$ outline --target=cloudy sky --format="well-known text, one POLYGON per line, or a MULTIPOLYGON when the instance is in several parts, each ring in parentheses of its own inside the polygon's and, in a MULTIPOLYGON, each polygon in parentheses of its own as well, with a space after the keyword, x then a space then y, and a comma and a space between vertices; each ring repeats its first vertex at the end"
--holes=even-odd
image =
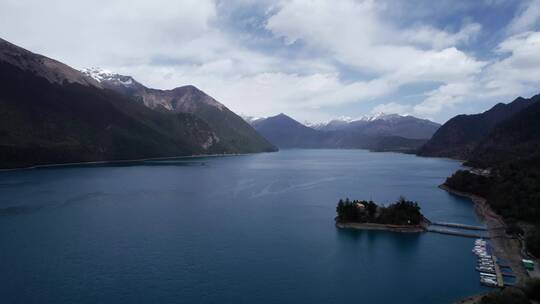
POLYGON ((339 116, 357 117, 376 112, 410 114, 443 122, 456 114, 481 112, 498 102, 508 102, 519 96, 529 97, 540 92, 540 1, 491 0, 417 1, 384 0, 380 1, 330 0, 251 1, 247 0, 172 0, 168 1, 114 0, 80 1, 70 0, 1 0, 0 5, 0 37, 31 50, 62 61, 76 68, 97 66, 134 77, 149 87, 170 88, 193 83, 238 113, 256 116, 267 116, 284 112, 301 121, 320 121, 339 116))

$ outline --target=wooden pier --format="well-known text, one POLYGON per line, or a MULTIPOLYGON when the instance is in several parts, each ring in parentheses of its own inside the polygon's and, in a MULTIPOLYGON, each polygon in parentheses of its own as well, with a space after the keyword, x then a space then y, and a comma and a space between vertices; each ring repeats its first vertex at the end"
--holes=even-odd
POLYGON ((487 231, 487 228, 482 226, 478 226, 463 224, 458 223, 442 222, 430 222, 430 225, 447 227, 454 228, 456 228, 470 230, 487 231))
POLYGON ((497 262, 497 258, 494 254, 492 257, 494 264, 497 280, 498 287, 502 288, 505 285, 502 273, 500 267, 497 262))
POLYGON ((426 227, 426 231, 429 232, 444 234, 457 236, 473 238, 482 238, 486 239, 490 237, 485 233, 481 233, 487 231, 487 228, 482 226, 477 226, 465 224, 448 222, 436 222, 428 221, 429 225, 426 227))
POLYGON ((427 227, 426 230, 428 232, 443 234, 450 235, 465 237, 472 238, 480 238, 487 239, 490 237, 489 236, 479 233, 469 232, 463 231, 459 231, 441 228, 427 227))

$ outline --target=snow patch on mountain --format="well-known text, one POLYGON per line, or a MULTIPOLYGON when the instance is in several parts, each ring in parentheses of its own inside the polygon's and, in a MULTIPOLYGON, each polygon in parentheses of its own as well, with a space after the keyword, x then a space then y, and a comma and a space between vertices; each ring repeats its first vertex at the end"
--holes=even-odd
POLYGON ((90 68, 86 68, 81 70, 82 73, 94 79, 100 83, 107 81, 112 82, 116 82, 126 87, 134 86, 134 81, 132 77, 118 74, 112 72, 108 70, 97 67, 92 67, 90 68))
POLYGON ((321 122, 310 122, 308 121, 304 122, 304 125, 316 129, 332 128, 337 128, 340 126, 344 126, 352 123, 373 122, 379 120, 389 121, 401 118, 406 116, 398 114, 388 114, 383 112, 379 112, 372 115, 364 115, 360 117, 354 118, 347 116, 342 116, 325 121, 321 122))
POLYGON ((266 118, 262 117, 259 117, 246 115, 244 114, 240 114, 240 117, 250 125, 258 121, 264 120, 266 118))

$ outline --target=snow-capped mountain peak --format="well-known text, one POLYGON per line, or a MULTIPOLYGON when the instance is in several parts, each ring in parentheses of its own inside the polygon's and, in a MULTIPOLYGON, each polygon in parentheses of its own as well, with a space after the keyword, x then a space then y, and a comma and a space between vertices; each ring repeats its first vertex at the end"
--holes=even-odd
POLYGON ((406 117, 404 115, 396 114, 389 114, 382 112, 378 112, 372 115, 365 115, 358 119, 354 121, 365 121, 370 122, 378 120, 389 120, 402 117, 406 117))
POLYGON ((340 128, 349 124, 354 123, 367 123, 376 121, 383 120, 387 121, 399 118, 404 116, 397 114, 389 114, 382 112, 378 112, 372 115, 365 115, 357 118, 353 118, 348 116, 342 116, 324 121, 315 123, 306 121, 304 124, 309 127, 316 129, 333 129, 340 128))
POLYGON ((130 87, 135 83, 134 79, 130 76, 126 76, 114 73, 108 70, 97 67, 93 67, 89 68, 86 68, 80 71, 85 75, 90 77, 101 83, 105 81, 112 82, 116 82, 126 87, 130 87))
POLYGON ((332 125, 347 124, 355 120, 355 119, 352 118, 348 116, 339 116, 341 117, 334 118, 324 121, 320 122, 316 122, 304 121, 304 125, 315 129, 322 128, 329 125, 332 125))
POLYGON ((81 70, 82 73, 94 79, 99 82, 101 82, 106 79, 112 78, 115 74, 107 70, 96 67, 92 67, 90 68, 86 68, 81 70))
POLYGON ((249 124, 252 124, 258 121, 263 120, 266 118, 253 116, 242 114, 241 112, 240 117, 249 124))

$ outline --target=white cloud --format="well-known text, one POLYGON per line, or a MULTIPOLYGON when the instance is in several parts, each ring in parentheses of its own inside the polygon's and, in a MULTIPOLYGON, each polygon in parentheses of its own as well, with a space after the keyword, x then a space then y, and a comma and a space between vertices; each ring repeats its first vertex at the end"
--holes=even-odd
POLYGON ((420 103, 414 106, 414 113, 419 114, 424 116, 436 114, 447 108, 455 106, 457 104, 464 102, 467 98, 471 98, 477 88, 474 84, 474 79, 466 79, 466 81, 446 84, 426 94, 426 98, 420 103))
POLYGON ((395 102, 389 102, 391 103, 380 104, 374 107, 371 112, 373 114, 378 113, 397 114, 406 115, 410 113, 412 109, 411 105, 404 104, 400 104, 395 102))
POLYGON ((511 33, 519 33, 525 31, 531 30, 534 26, 538 24, 540 20, 540 0, 529 0, 522 8, 518 15, 514 18, 509 26, 508 31, 511 33))
MULTIPOLYGON (((346 92, 336 93, 335 103, 342 100, 359 101, 368 100, 384 96, 397 90, 403 85, 424 82, 438 82, 442 83, 438 96, 448 91, 443 86, 474 76, 481 72, 486 63, 478 60, 455 47, 475 39, 482 27, 476 23, 466 23, 458 32, 452 33, 429 26, 418 26, 402 29, 395 28, 381 16, 385 8, 372 1, 341 1, 337 2, 292 0, 282 2, 279 11, 268 20, 267 27, 276 37, 283 37, 286 43, 300 42, 329 53, 343 64, 355 67, 359 69, 372 71, 376 75, 373 79, 356 83, 346 86, 346 92)), ((424 105, 434 102, 435 97, 425 99, 424 105)), ((446 97, 450 104, 455 104, 458 99, 446 97)), ((431 112, 442 109, 438 106, 432 106, 431 112)), ((443 99, 439 97, 437 103, 442 104, 443 99)), ((321 98, 330 97, 322 95, 321 98)))
POLYGON ((404 31, 402 34, 404 40, 412 43, 439 49, 445 48, 468 43, 474 39, 481 32, 482 26, 477 23, 467 23, 458 32, 452 33, 440 30, 428 25, 419 27, 404 31))
POLYGON ((540 32, 527 32, 506 38, 494 51, 504 58, 493 61, 485 68, 481 74, 455 82, 451 82, 427 93, 425 99, 414 107, 414 113, 421 115, 432 115, 464 102, 494 99, 500 101, 507 101, 524 94, 536 94, 540 85, 540 75, 538 71, 540 67, 540 32))
POLYGON ((475 59, 454 48, 445 48, 441 50, 423 50, 414 44, 426 44, 428 40, 428 31, 433 44, 446 47, 455 43, 460 43, 470 38, 481 29, 478 24, 467 24, 460 32, 453 34, 438 30, 432 27, 422 27, 423 32, 415 28, 401 30, 392 26, 379 15, 383 13, 384 8, 373 1, 361 1, 345 0, 334 2, 319 0, 307 1, 299 0, 283 1, 280 10, 268 20, 267 27, 274 35, 284 38, 288 44, 299 40, 315 48, 321 48, 332 54, 338 60, 345 64, 372 71, 382 74, 393 73, 406 77, 418 77, 417 73, 430 77, 431 70, 436 75, 443 75, 446 67, 451 68, 450 73, 455 74, 454 66, 474 65, 471 69, 462 70, 466 74, 478 67, 475 59), (439 58, 447 61, 451 65, 436 66, 432 69, 426 63, 437 62, 439 58), (437 42, 433 42, 433 36, 437 36, 437 42))
POLYGON ((62 0, 40 1, 18 0, 7 0, 0 3, 0 27, 3 31, 4 38, 18 44, 80 68, 90 65, 134 65, 144 63, 154 56, 161 54, 177 54, 181 56, 183 51, 189 51, 192 47, 190 54, 195 54, 202 58, 207 54, 205 47, 220 42, 219 34, 203 41, 199 38, 213 32, 210 24, 217 14, 212 0, 160 1, 76 1, 62 0), (197 52, 192 51, 197 47, 197 52))
POLYGON ((497 52, 506 57, 500 60, 494 62, 487 68, 484 76, 487 88, 494 94, 512 94, 517 95, 523 92, 529 92, 533 90, 537 90, 540 86, 540 75, 538 71, 540 68, 540 32, 526 32, 524 33, 512 36, 503 41, 497 48, 497 52))
MULTIPOLYGON (((490 97, 521 93, 539 85, 537 73, 540 52, 538 45, 539 35, 535 32, 522 33, 505 39, 496 50, 497 60, 479 60, 462 49, 479 37, 483 27, 469 18, 457 28, 439 28, 431 24, 416 22, 406 26, 386 17, 389 7, 383 1, 361 0, 324 1, 320 0, 285 0, 277 3, 270 1, 256 3, 265 6, 267 20, 255 20, 250 15, 248 24, 262 24, 271 36, 235 32, 220 23, 220 9, 234 10, 255 3, 243 0, 216 2, 209 0, 161 1, 123 0, 86 2, 63 0, 40 1, 34 0, 3 0, 0 4, 0 26, 3 38, 79 68, 96 65, 133 76, 150 87, 170 88, 186 84, 195 84, 234 110, 251 115, 264 116, 285 112, 301 119, 326 119, 322 109, 347 105, 358 105, 366 101, 387 100, 404 86, 426 83, 438 85, 435 89, 423 93, 425 98, 415 106, 406 106, 399 100, 374 107, 387 112, 411 113, 432 116, 470 100, 482 98, 478 92, 490 97), (344 66, 363 75, 358 77, 345 77, 344 66), (277 49, 266 50, 263 46, 252 46, 262 41, 277 49)), ((538 0, 528 2, 512 23, 513 30, 530 28, 538 22, 538 0)))

